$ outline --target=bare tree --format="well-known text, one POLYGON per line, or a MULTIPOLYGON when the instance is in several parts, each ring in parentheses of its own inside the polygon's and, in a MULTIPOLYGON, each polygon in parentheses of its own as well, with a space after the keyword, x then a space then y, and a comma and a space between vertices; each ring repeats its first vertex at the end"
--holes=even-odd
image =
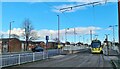
POLYGON ((31 35, 30 39, 28 40, 35 40, 40 38, 38 35, 37 31, 33 30, 32 30, 30 35, 31 35))
POLYGON ((25 19, 25 21, 23 23, 23 29, 25 29, 25 33, 24 31, 23 36, 25 37, 26 43, 26 52, 29 44, 29 42, 31 35, 31 33, 33 29, 33 27, 29 19, 25 19))

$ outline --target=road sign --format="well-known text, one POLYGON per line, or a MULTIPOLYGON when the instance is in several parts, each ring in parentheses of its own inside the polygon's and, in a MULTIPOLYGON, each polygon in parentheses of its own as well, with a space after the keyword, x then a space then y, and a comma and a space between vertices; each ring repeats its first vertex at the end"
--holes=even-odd
POLYGON ((49 36, 46 36, 46 40, 49 40, 49 36))

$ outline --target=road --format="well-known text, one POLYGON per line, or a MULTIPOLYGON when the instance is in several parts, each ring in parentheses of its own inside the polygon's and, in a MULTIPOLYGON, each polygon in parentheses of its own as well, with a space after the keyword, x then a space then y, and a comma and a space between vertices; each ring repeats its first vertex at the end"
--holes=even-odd
POLYGON ((44 60, 31 63, 23 64, 24 65, 13 66, 16 67, 112 67, 112 63, 111 65, 110 61, 108 57, 103 55, 104 54, 92 54, 88 51, 90 50, 88 48, 87 50, 81 51, 80 52, 75 54, 63 55, 53 56, 48 59, 44 60))

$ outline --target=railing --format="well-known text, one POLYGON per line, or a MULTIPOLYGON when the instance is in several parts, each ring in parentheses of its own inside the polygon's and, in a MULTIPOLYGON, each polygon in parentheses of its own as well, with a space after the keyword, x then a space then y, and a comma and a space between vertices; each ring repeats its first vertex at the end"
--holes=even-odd
POLYGON ((85 46, 77 46, 69 45, 65 45, 67 46, 63 47, 63 50, 76 50, 85 49, 87 47, 85 46))
POLYGON ((18 54, 6 55, 1 55, 0 58, 0 63, 1 61, 0 65, 1 67, 5 67, 15 65, 21 64, 29 62, 32 62, 40 60, 46 59, 52 56, 58 55, 59 53, 57 49, 53 49, 55 50, 49 50, 46 52, 41 52, 27 53, 18 54))

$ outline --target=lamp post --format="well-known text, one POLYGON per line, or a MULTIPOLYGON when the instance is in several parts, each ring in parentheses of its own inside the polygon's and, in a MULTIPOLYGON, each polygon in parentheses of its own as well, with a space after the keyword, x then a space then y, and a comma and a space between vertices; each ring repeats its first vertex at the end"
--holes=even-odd
POLYGON ((9 25, 9 35, 8 46, 8 52, 10 52, 9 48, 10 44, 11 32, 11 23, 14 23, 14 21, 11 21, 9 25))
POLYGON ((119 25, 115 25, 111 26, 111 25, 108 27, 112 27, 113 33, 113 43, 115 43, 115 31, 114 27, 117 27, 119 25))
POLYGON ((85 41, 84 35, 83 33, 83 45, 85 41))
POLYGON ((92 43, 92 30, 90 30, 90 39, 92 43))
POLYGON ((60 19, 59 15, 57 15, 58 19, 58 53, 60 54, 61 53, 60 50, 61 46, 60 45, 60 19))
POLYGON ((53 38, 52 37, 52 33, 50 35, 51 37, 51 41, 53 38))
POLYGON ((11 21, 9 27, 9 39, 11 36, 11 23, 14 23, 14 21, 11 21))
POLYGON ((106 39, 105 39, 107 48, 108 56, 109 54, 109 50, 108 39, 108 35, 110 34, 104 34, 106 35, 106 39))
POLYGON ((60 39, 59 41, 60 35, 60 30, 59 32, 60 28, 60 24, 59 19, 59 15, 57 15, 58 19, 58 45, 59 43, 60 39))
POLYGON ((85 42, 87 45, 88 41, 88 37, 86 37, 90 34, 85 34, 86 39, 85 37, 85 42))
POLYGON ((69 30, 69 28, 68 28, 66 29, 65 30, 65 42, 67 42, 67 30, 69 30))
POLYGON ((77 32, 76 34, 76 29, 74 27, 74 42, 76 45, 76 36, 77 32))
POLYGON ((79 35, 79 43, 80 41, 81 35, 80 37, 79 35))

